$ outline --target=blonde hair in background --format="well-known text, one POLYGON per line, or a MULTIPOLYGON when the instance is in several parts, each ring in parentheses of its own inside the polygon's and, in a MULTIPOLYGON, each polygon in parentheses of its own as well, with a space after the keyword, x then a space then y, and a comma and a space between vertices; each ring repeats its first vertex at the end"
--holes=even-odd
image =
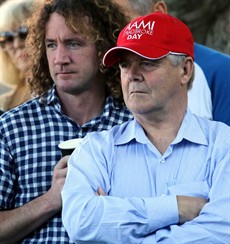
MULTIPOLYGON (((38 2, 34 0, 7 0, 0 5, 0 32, 16 30, 21 26, 26 24, 27 19, 32 16, 33 7, 35 2, 38 2)), ((10 86, 14 86, 18 85, 21 81, 23 77, 13 63, 11 59, 8 54, 4 50, 0 49, 0 83, 10 87, 10 86)))

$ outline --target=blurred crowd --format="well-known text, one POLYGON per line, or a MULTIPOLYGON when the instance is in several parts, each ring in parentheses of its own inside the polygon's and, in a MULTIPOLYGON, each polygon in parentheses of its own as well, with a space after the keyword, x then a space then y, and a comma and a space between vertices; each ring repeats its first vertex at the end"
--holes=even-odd
POLYGON ((28 69, 28 56, 25 49, 25 40, 27 36, 28 32, 27 25, 27 19, 32 16, 32 10, 33 12, 32 4, 35 0, 17 0, 15 1, 8 1, 3 3, 0 7, 0 14, 1 16, 0 27, 0 80, 1 86, 4 85, 9 88, 9 91, 4 94, 0 96, 0 110, 6 111, 11 109, 21 104, 26 101, 31 97, 26 80, 26 72, 28 69))

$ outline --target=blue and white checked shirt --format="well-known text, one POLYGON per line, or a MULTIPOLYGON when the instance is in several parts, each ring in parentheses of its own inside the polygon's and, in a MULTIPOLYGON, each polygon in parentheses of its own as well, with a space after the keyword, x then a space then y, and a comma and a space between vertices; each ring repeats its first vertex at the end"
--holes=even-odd
POLYGON ((89 135, 81 142, 82 146, 78 147, 71 156, 69 160, 67 178, 62 192, 63 204, 63 222, 72 240, 83 241, 93 243, 128 244, 138 243, 153 244, 159 243, 166 244, 211 244, 230 243, 230 127, 222 123, 210 121, 196 116, 187 111, 181 127, 176 137, 167 149, 163 155, 154 146, 148 139, 139 123, 135 120, 113 127, 110 131, 96 132, 89 135), (199 216, 181 225, 178 225, 178 211, 176 197, 178 195, 203 197, 210 200, 202 209, 199 216), (110 196, 95 196, 94 192, 101 186, 110 196))
MULTIPOLYGON (((53 168, 60 159, 62 155, 57 145, 62 141, 74 138, 84 137, 88 132, 106 130, 117 124, 120 124, 132 118, 132 116, 128 110, 114 103, 112 98, 108 97, 103 111, 101 115, 81 126, 79 126, 62 112, 56 93, 53 87, 46 96, 42 96, 40 99, 34 99, 4 114, 0 119, 0 210, 12 209, 21 206, 46 192, 50 188, 52 179, 53 168)), ((70 243, 68 236, 64 229, 61 219, 61 213, 40 228, 19 243, 70 243)))

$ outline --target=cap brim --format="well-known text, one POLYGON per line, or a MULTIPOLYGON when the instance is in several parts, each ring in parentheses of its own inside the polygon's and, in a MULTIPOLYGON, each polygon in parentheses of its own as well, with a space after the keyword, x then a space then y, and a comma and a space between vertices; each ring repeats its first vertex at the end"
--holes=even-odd
POLYGON ((151 47, 151 50, 143 50, 143 46, 139 47, 142 49, 140 50, 138 50, 138 48, 136 44, 134 45, 135 49, 131 47, 133 45, 131 45, 128 47, 119 47, 119 46, 111 48, 111 49, 106 52, 103 58, 103 62, 104 66, 109 67, 120 61, 121 55, 121 53, 125 51, 129 51, 134 53, 144 58, 153 60, 162 58, 170 53, 170 51, 159 48, 157 48, 151 47))

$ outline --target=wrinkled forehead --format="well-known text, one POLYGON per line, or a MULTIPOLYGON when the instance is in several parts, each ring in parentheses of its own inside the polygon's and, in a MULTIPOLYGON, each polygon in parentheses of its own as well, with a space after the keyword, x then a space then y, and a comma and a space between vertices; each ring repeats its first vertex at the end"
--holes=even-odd
POLYGON ((73 18, 70 18, 62 15, 57 12, 53 12, 49 17, 48 21, 46 22, 45 33, 45 38, 48 39, 54 39, 58 36, 64 40, 64 39, 73 38, 78 38, 82 40, 82 41, 85 40, 92 41, 94 36, 92 29, 92 24, 90 24, 89 20, 90 19, 84 16, 80 18, 79 17, 79 21, 77 21, 73 18))
POLYGON ((93 26, 92 22, 88 16, 82 15, 77 15, 79 16, 74 16, 71 18, 70 18, 67 16, 62 16, 65 18, 65 22, 67 26, 71 31, 75 33, 79 33, 86 36, 91 37, 93 37, 93 26))

